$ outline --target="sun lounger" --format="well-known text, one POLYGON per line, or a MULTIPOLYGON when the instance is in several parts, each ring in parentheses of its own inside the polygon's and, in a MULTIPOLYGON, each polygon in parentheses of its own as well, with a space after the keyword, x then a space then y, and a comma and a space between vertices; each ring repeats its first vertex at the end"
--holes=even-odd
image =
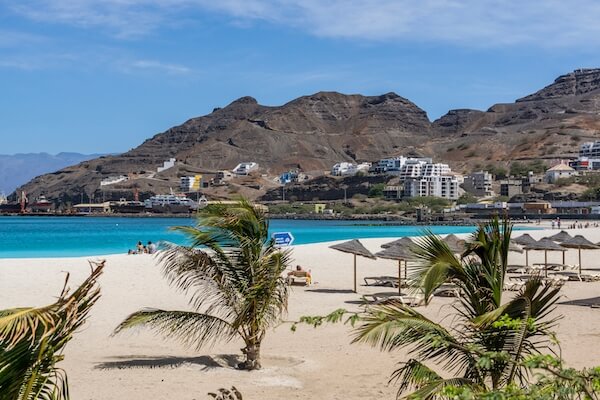
POLYGON ((572 271, 555 271, 551 274, 554 276, 561 276, 567 278, 567 280, 574 281, 583 281, 582 276, 580 276, 578 272, 572 271))
POLYGON ((365 277, 364 280, 366 286, 385 286, 398 288, 398 278, 393 276, 372 276, 370 277, 365 277))
POLYGON ((596 274, 581 274, 580 277, 581 280, 585 282, 593 282, 600 281, 600 275, 596 274))
POLYGON ((310 272, 306 271, 292 271, 287 275, 286 280, 289 285, 293 285, 299 283, 299 284, 310 285, 311 281, 311 276, 310 272))
POLYGON ((506 273, 525 273, 528 269, 528 267, 524 265, 519 265, 514 264, 510 265, 507 265, 506 273))
POLYGON ((407 306, 414 307, 422 305, 424 301, 424 297, 418 295, 414 296, 404 295, 388 295, 370 294, 366 294, 362 296, 363 300, 367 303, 367 306, 385 303, 392 300, 397 301, 407 306))
POLYGON ((563 264, 559 263, 547 263, 549 264, 539 263, 535 263, 534 266, 543 269, 546 264, 546 267, 549 271, 558 271, 574 269, 572 265, 563 264))

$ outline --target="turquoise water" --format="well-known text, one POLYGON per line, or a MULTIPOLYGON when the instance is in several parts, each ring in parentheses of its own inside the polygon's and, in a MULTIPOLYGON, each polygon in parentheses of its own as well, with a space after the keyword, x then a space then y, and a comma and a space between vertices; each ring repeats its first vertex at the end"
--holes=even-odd
MULTIPOLYGON (((139 241, 145 242, 150 241, 157 242, 165 240, 181 244, 185 243, 185 238, 179 234, 167 231, 169 227, 176 225, 192 225, 195 220, 188 218, 135 218, 103 217, 0 217, 0 258, 71 257, 125 253, 139 241)), ((270 226, 272 232, 291 231, 295 238, 294 244, 304 244, 346 239, 384 237, 395 238, 403 236, 413 236, 421 234, 426 227, 422 226, 398 226, 382 223, 345 221, 272 220, 270 226)), ((428 228, 439 234, 472 232, 474 228, 470 226, 429 226, 428 228)))

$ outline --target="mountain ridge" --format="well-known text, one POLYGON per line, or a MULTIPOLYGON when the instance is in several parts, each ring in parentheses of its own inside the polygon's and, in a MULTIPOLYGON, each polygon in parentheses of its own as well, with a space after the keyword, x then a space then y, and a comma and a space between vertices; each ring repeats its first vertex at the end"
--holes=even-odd
POLYGON ((8 194, 14 191, 18 187, 39 175, 52 172, 77 163, 102 156, 102 154, 83 154, 75 152, 62 152, 55 154, 44 152, 38 153, 28 153, 0 154, 0 192, 8 194))
POLYGON ((425 111, 409 100, 393 92, 372 96, 323 91, 293 99, 279 106, 264 106, 251 96, 242 97, 206 115, 192 118, 146 140, 139 146, 123 154, 95 159, 34 179, 23 187, 29 192, 43 193, 60 201, 77 198, 82 191, 91 196, 98 195, 99 180, 111 175, 132 174, 138 177, 154 169, 172 156, 179 161, 177 168, 157 177, 153 182, 143 177, 131 184, 148 194, 163 191, 168 188, 161 180, 174 184, 178 175, 201 172, 208 175, 222 169, 231 169, 241 161, 257 161, 265 174, 272 176, 289 169, 299 169, 316 176, 329 169, 337 161, 375 161, 383 157, 402 155, 429 156, 448 163, 456 170, 463 171, 491 164, 508 164, 511 160, 550 159, 571 156, 577 152, 579 141, 600 138, 600 69, 580 69, 556 78, 554 82, 532 94, 518 99, 513 103, 495 103, 485 111, 465 109, 452 110, 432 122, 425 111))

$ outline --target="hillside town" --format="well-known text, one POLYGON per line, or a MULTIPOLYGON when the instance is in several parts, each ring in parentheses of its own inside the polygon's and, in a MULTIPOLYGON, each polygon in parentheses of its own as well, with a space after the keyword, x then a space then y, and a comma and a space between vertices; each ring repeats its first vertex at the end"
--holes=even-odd
POLYGON ((188 174, 182 161, 171 158, 158 165, 155 170, 106 177, 101 180, 97 191, 88 195, 81 195, 79 201, 66 204, 42 195, 30 200, 25 192, 14 193, 12 198, 0 196, 0 214, 43 214, 79 215, 100 214, 153 215, 189 214, 212 203, 223 203, 235 198, 236 194, 248 196, 249 191, 262 192, 256 199, 275 215, 286 217, 297 215, 321 218, 376 216, 392 219, 402 218, 448 220, 483 217, 493 213, 506 213, 517 218, 553 218, 557 216, 580 216, 584 218, 600 218, 600 198, 595 190, 600 183, 600 141, 581 143, 577 158, 507 163, 507 168, 490 165, 464 174, 453 171, 449 164, 428 157, 400 156, 360 162, 341 161, 332 165, 330 171, 306 172, 298 168, 287 170, 275 175, 264 169, 255 161, 241 162, 231 169, 188 174), (162 193, 140 193, 138 181, 161 182, 170 188, 162 193))

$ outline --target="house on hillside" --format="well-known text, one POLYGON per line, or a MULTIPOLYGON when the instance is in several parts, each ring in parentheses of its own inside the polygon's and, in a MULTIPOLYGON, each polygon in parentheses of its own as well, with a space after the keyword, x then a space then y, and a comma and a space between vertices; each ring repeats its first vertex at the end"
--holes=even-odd
POLYGON ((239 164, 234 168, 232 172, 237 175, 247 175, 251 172, 258 169, 258 164, 254 162, 244 162, 239 164))
POLYGON ((547 183, 555 183, 559 179, 564 178, 568 178, 572 176, 577 175, 577 171, 573 168, 565 164, 561 163, 547 170, 545 174, 544 179, 547 183))
POLYGON ((342 176, 355 175, 357 172, 357 165, 353 163, 345 162, 339 162, 341 163, 337 163, 332 167, 331 171, 331 175, 336 176, 342 176))

